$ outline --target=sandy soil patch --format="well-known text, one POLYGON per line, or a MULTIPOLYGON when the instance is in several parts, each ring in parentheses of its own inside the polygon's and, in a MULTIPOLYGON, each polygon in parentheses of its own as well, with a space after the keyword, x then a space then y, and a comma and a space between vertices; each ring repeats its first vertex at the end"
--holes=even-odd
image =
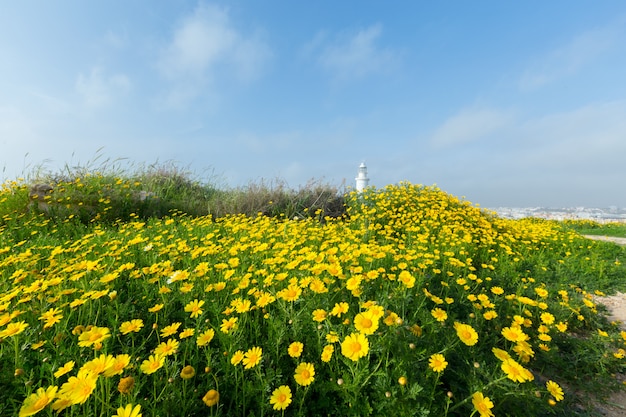
MULTIPOLYGON (((621 328, 626 329, 626 294, 619 292, 613 295, 602 297, 595 297, 595 302, 605 305, 608 310, 608 320, 621 322, 621 328)), ((614 393, 605 403, 597 404, 598 411, 607 417, 622 417, 626 416, 626 391, 614 393)), ((586 235, 585 237, 590 239, 607 241, 622 245, 626 245, 626 238, 611 237, 605 236, 586 235)))

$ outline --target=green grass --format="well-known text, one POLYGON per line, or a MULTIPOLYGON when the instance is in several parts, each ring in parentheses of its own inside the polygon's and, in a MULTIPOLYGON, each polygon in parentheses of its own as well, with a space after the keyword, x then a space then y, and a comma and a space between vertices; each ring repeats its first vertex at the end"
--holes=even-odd
POLYGON ((600 223, 587 220, 569 220, 562 223, 571 229, 583 235, 594 235, 626 238, 626 223, 618 222, 600 223))
MULTIPOLYGON (((118 407, 139 403, 144 415, 398 415, 477 416, 472 398, 478 392, 491 399, 495 415, 594 416, 593 401, 623 387, 614 376, 624 372, 626 334, 606 319, 605 310, 593 301, 593 296, 626 289, 626 247, 584 239, 571 225, 535 219, 503 220, 434 187, 401 184, 355 194, 315 181, 295 191, 279 181, 258 183, 232 190, 205 183, 171 164, 135 169, 105 167, 67 169, 61 174, 39 174, 28 181, 6 183, 0 195, 0 415, 15 416, 38 388, 58 387, 64 399, 77 401, 69 382, 82 367, 93 368, 101 358, 130 355, 130 363, 113 376, 100 375, 84 404, 70 405, 63 413, 70 416, 113 415, 118 407), (141 366, 169 340, 177 343, 175 350, 152 375, 141 366), (280 386, 289 386, 294 397, 283 413, 272 408, 269 397, 280 386), (248 369, 233 363, 237 351, 245 352, 261 347, 262 361, 248 369), (362 332, 369 344, 364 357, 350 359, 349 335, 362 332), (314 381, 308 386, 298 384, 293 374, 302 361, 315 367, 314 381), (28 196, 32 183, 46 183, 53 188, 38 201, 28 196), (552 396, 545 385, 548 379, 559 383, 566 396, 551 406, 552 396), (210 389, 219 392, 220 402, 209 407, 201 399, 210 389), (476 332, 476 344, 458 332, 458 323, 465 324, 476 332), (440 353, 448 364, 439 372, 433 370, 429 361, 440 353), (126 393, 119 390, 120 378, 132 378, 136 385, 126 393), (287 349, 294 341, 303 343, 302 356, 292 356, 287 349), (129 320, 141 320, 143 326, 127 333, 122 330, 129 320), (524 368, 521 383, 503 364, 524 368), (202 347, 196 337, 213 330, 212 340, 202 347), (88 336, 98 329, 106 329, 110 336, 99 340, 88 336), (65 375, 54 375, 70 360, 75 367, 65 375), (162 331, 177 322, 181 326, 170 337, 162 331), (204 301, 197 317, 192 314, 194 301, 204 301), (321 352, 333 345, 332 356, 323 361, 321 352), (8 326, 22 323, 26 327, 12 334, 8 326), (189 366, 196 372, 188 379, 180 377, 189 366), (496 357, 494 348, 499 350, 516 362, 496 357), (505 335, 507 328, 519 335, 520 341, 505 335), (236 327, 228 330, 224 323, 236 318, 236 327)), ((54 415, 51 402, 40 414, 54 415)))
POLYGON ((40 213, 56 221, 64 219, 76 219, 85 224, 92 222, 108 223, 180 214, 218 218, 234 214, 244 214, 251 217, 262 215, 292 219, 316 218, 323 222, 327 217, 337 218, 345 215, 344 196, 347 190, 330 185, 318 180, 312 180, 298 189, 289 188, 285 182, 280 180, 267 181, 263 180, 236 188, 219 187, 219 181, 202 181, 191 172, 170 163, 157 164, 145 166, 122 165, 119 161, 96 160, 82 166, 66 167, 60 172, 50 172, 40 169, 26 176, 26 180, 6 182, 5 188, 10 188, 12 192, 5 194, 0 211, 0 219, 10 214, 31 212, 40 213), (32 186, 47 186, 51 190, 47 193, 33 194, 32 186))

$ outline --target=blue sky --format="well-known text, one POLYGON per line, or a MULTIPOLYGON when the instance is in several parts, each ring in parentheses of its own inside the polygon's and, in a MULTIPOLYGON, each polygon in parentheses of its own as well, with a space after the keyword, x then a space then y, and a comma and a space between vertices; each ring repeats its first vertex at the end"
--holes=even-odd
POLYGON ((371 184, 380 187, 402 181, 434 186, 484 207, 513 206, 626 206, 626 1, 438 1, 224 1, 146 0, 124 1, 66 1, 46 2, 23 0, 0 4, 0 177, 10 180, 28 173, 41 164, 53 171, 65 165, 86 164, 93 160, 124 158, 135 165, 171 161, 221 185, 235 187, 254 181, 280 179, 295 189, 314 178, 335 185, 353 186, 359 163, 367 163, 371 184))

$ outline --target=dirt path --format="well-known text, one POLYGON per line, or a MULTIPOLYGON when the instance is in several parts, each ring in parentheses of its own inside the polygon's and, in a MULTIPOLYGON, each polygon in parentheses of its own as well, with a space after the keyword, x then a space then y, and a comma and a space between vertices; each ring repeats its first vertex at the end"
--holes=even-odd
POLYGON ((621 245, 625 245, 626 247, 626 238, 614 237, 598 235, 582 235, 586 238, 594 240, 599 240, 612 242, 621 245))
MULTIPOLYGON (((619 292, 613 295, 604 297, 596 297, 595 301, 606 306, 609 312, 609 320, 622 322, 621 327, 626 331, 626 294, 619 292)), ((622 417, 626 416, 626 392, 622 391, 614 394, 610 397, 606 404, 599 404, 597 409, 607 417, 622 417)), ((603 236, 586 235, 585 237, 590 239, 608 241, 613 242, 617 244, 626 246, 626 238, 622 238, 603 236)))
MULTIPOLYGON (((617 292, 616 294, 604 297, 596 297, 595 301, 606 306, 609 312, 608 320, 621 322, 621 327, 626 331, 626 294, 617 292)), ((606 404, 598 404, 597 407, 600 412, 607 417, 622 417, 626 416, 626 391, 622 391, 613 394, 608 400, 606 404)))

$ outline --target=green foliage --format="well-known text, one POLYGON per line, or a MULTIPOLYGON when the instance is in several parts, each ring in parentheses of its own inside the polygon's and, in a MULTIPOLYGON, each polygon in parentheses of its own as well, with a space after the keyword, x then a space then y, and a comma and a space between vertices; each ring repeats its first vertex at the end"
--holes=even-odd
POLYGON ((626 223, 620 222, 599 223, 591 220, 565 220, 563 225, 583 235, 597 235, 617 237, 626 237, 626 223))
POLYGON ((235 214, 244 214, 251 217, 259 215, 287 218, 315 218, 321 221, 341 217, 345 214, 344 198, 339 189, 318 181, 312 181, 297 190, 291 189, 282 181, 252 183, 247 186, 233 189, 220 189, 215 185, 195 179, 192 173, 178 167, 172 163, 156 164, 148 166, 122 168, 119 164, 111 165, 106 161, 95 167, 67 167, 59 173, 52 173, 41 170, 30 176, 28 182, 8 182, 4 185, 5 191, 0 214, 5 221, 18 215, 42 214, 56 222, 61 222, 67 219, 76 219, 84 224, 95 222, 113 223, 138 218, 162 217, 178 213, 194 216, 210 215, 215 218, 235 214))
POLYGON ((623 248, 588 240, 554 222, 525 219, 516 222, 497 218, 436 188, 404 184, 347 195, 347 212, 331 212, 337 193, 322 185, 293 192, 280 185, 255 184, 245 189, 226 192, 203 186, 176 170, 160 170, 130 178, 92 174, 56 181, 46 201, 50 209, 29 208, 29 187, 19 183, 5 186, 0 196, 0 366, 0 415, 17 415, 25 400, 39 388, 64 385, 83 368, 104 355, 130 355, 131 362, 117 375, 99 375, 94 392, 80 405, 69 406, 68 415, 113 415, 117 407, 140 403, 144 415, 274 415, 269 399, 276 387, 288 385, 294 395, 284 415, 341 415, 470 416, 476 392, 491 399, 494 415, 578 415, 589 394, 606 395, 618 386, 614 375, 624 371, 626 334, 608 320, 593 298, 626 283, 623 248), (154 374, 146 373, 141 365, 170 339, 178 345, 154 374), (342 347, 352 334, 361 334, 369 345, 364 357, 352 360, 342 347), (263 350, 261 361, 249 369, 234 363, 235 353, 257 347, 263 350), (310 386, 297 385, 293 372, 301 362, 313 363, 316 375, 310 386), (211 216, 198 216, 192 209, 182 210, 183 196, 194 196, 214 209, 211 216), (154 192, 152 214, 141 210, 133 196, 136 191, 154 192), (523 382, 512 380, 498 351, 523 369, 523 382), (546 381, 559 382, 566 398, 551 406, 546 381), (97 342, 80 338, 95 328, 106 328, 111 336, 97 342), (201 399, 212 388, 220 393, 220 403, 208 408, 201 399), (359 314, 366 314, 377 327, 368 334, 357 325, 359 314), (439 373, 428 364, 434 355, 441 354, 448 363, 439 373), (122 377, 133 377, 136 385, 126 394, 117 389, 122 377), (288 346, 296 340, 305 346, 300 357, 289 355, 288 346), (477 332, 475 343, 456 329, 462 323, 477 332), (134 331, 122 331, 123 323, 140 319, 144 325, 134 331), (75 368, 66 375, 54 375, 67 361, 75 361, 75 368), (181 377, 184 366, 193 366, 196 374, 188 380, 181 377), (197 338, 212 329, 212 340, 201 346, 197 338), (516 342, 502 332, 507 328, 520 332, 516 342), (203 301, 197 317, 191 315, 193 301, 203 301), (164 328, 181 323, 171 336, 163 334, 164 328), (8 327, 23 322, 27 326, 13 334, 8 327), (333 354, 324 361, 322 351, 333 345, 333 354), (58 321, 47 326, 47 317, 56 315, 58 321), (317 320, 314 312, 321 310, 325 316, 317 320), (224 326, 233 318, 233 329, 224 326), (218 199, 223 206, 210 206, 218 199))

